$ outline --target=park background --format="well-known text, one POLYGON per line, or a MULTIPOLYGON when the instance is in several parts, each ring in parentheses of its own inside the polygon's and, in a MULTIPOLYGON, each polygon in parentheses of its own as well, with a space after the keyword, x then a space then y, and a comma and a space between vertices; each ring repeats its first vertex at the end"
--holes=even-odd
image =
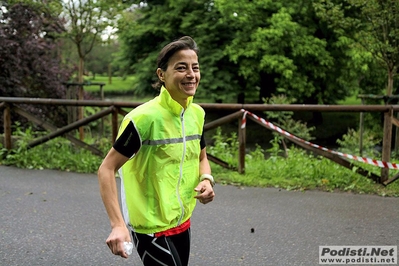
MULTIPOLYGON (((1 97, 20 97, 98 99, 100 94, 98 83, 102 83, 106 100, 143 102, 154 97, 157 92, 150 86, 155 80, 156 53, 167 43, 187 34, 195 39, 200 48, 201 82, 195 101, 201 103, 324 104, 332 105, 346 104, 362 104, 359 95, 369 95, 364 104, 397 104, 390 97, 397 93, 397 69, 399 62, 398 38, 399 22, 399 3, 361 0, 269 1, 265 0, 253 1, 185 1, 181 0, 163 1, 1 1, 0 18, 0 91, 1 97), (73 95, 68 92, 68 84, 82 84, 73 95)), ((399 186, 395 183, 385 187, 327 160, 308 153, 291 144, 288 150, 283 150, 281 137, 258 127, 249 128, 250 133, 246 172, 242 175, 213 165, 214 174, 218 182, 238 185, 279 187, 290 190, 321 189, 327 191, 346 191, 356 193, 372 193, 384 196, 399 196, 399 186)), ((1 164, 28 168, 47 168, 81 172, 95 172, 101 160, 59 138, 33 149, 24 149, 26 143, 43 133, 41 129, 16 116, 13 125, 17 144, 13 152, 1 149, 1 164)), ((259 115, 300 137, 351 154, 359 154, 359 113, 281 112, 264 112, 259 115)), ((237 163, 237 124, 207 132, 208 152, 222 158, 233 166, 237 163)), ((382 119, 379 113, 366 113, 363 155, 379 159, 382 139, 382 119)), ((68 118, 66 108, 27 106, 31 112, 44 118, 58 126, 66 124, 68 118)), ((98 135, 98 122, 85 128, 85 139, 105 151, 110 148, 109 129, 98 135)), ((96 112, 95 108, 85 107, 84 116, 96 112)), ((220 116, 219 113, 207 113, 207 120, 220 116)), ((396 160, 398 151, 392 150, 392 161, 396 160)), ((380 169, 366 165, 370 170, 378 173, 380 169)))

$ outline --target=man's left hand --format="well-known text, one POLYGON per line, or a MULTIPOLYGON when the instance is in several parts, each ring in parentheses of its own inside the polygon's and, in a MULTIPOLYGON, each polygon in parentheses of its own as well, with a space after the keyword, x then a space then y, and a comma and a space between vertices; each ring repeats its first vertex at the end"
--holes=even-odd
POLYGON ((194 190, 199 193, 194 197, 197 198, 201 203, 206 204, 214 200, 215 194, 213 188, 210 181, 206 179, 202 181, 198 184, 198 185, 194 190))

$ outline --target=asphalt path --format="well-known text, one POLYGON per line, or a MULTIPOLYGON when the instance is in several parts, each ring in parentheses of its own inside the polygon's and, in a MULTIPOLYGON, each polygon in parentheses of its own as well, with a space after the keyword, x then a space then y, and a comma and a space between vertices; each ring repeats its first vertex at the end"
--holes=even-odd
MULTIPOLYGON (((271 188, 257 188, 225 186, 216 184, 215 188, 216 196, 214 202, 206 205, 198 204, 192 219, 192 244, 190 266, 205 265, 319 265, 319 246, 340 246, 344 245, 365 246, 399 245, 399 198, 392 198, 369 195, 356 195, 348 193, 330 193, 318 191, 295 192, 271 188)), ((109 222, 99 194, 97 178, 94 174, 82 174, 49 170, 31 170, 0 166, 0 264, 5 266, 22 265, 142 265, 136 252, 126 259, 112 255, 105 243, 110 230, 109 222)))

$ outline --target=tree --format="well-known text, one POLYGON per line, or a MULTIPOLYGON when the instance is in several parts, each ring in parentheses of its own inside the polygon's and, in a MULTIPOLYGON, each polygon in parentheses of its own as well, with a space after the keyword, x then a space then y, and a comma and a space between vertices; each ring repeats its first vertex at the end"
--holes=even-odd
MULTIPOLYGON (((387 82, 386 89, 386 96, 392 96, 394 79, 398 72, 399 60, 399 1, 393 0, 349 0, 343 3, 330 0, 322 0, 318 6, 322 14, 324 14, 324 19, 332 24, 331 27, 342 30, 352 27, 357 29, 356 39, 359 44, 377 60, 386 71, 387 82), (358 10, 357 16, 350 16, 347 11, 353 9, 358 10)), ((382 161, 390 161, 392 130, 392 124, 389 118, 389 113, 385 113, 382 161)), ((381 172, 382 181, 387 180, 389 169, 383 168, 381 172)))
POLYGON ((376 60, 380 63, 382 67, 386 69, 387 77, 386 95, 392 95, 394 78, 398 74, 399 58, 399 2, 394 0, 349 0, 344 2, 329 0, 322 0, 317 6, 321 17, 330 24, 330 27, 343 33, 349 28, 356 28, 357 32, 353 37, 367 52, 371 53, 376 60), (358 11, 355 14, 347 12, 354 9, 358 11))
POLYGON ((269 97, 273 94, 285 94, 304 103, 333 103, 350 95, 359 89, 359 76, 367 76, 367 70, 358 68, 363 62, 354 60, 354 54, 359 51, 350 46, 354 43, 351 38, 344 38, 328 26, 326 22, 320 19, 312 3, 308 1, 285 1, 259 0, 250 2, 242 0, 233 1, 221 0, 210 1, 202 0, 188 2, 181 0, 171 0, 167 1, 129 1, 137 6, 120 21, 119 36, 122 43, 120 57, 139 79, 135 90, 141 93, 148 92, 149 84, 156 79, 154 65, 157 52, 166 43, 183 35, 192 35, 199 45, 201 50, 200 56, 203 77, 200 86, 206 89, 198 91, 198 96, 205 92, 207 97, 216 101, 230 101, 236 98, 250 98, 258 93, 257 102, 263 102, 263 97, 269 97))
POLYGON ((80 0, 78 1, 72 0, 62 1, 64 13, 62 14, 67 23, 66 27, 67 31, 63 36, 70 39, 76 46, 76 50, 79 57, 78 71, 78 82, 83 82, 84 62, 85 58, 92 50, 95 44, 101 42, 100 37, 105 31, 106 29, 114 26, 115 19, 123 6, 116 1, 109 0, 95 1, 90 0, 86 1, 80 0))
POLYGON ((119 24, 118 36, 121 43, 120 64, 127 66, 136 77, 135 92, 139 94, 156 94, 151 85, 156 79, 156 58, 159 51, 165 44, 182 36, 189 35, 194 38, 200 49, 201 81, 197 96, 217 102, 235 101, 241 90, 242 86, 236 76, 237 65, 231 62, 223 52, 226 46, 233 38, 232 29, 220 19, 220 12, 213 6, 213 1, 205 0, 188 1, 180 0, 169 0, 165 1, 132 1, 136 6, 130 11, 125 13, 119 24))
MULTIPOLYGON (((67 22, 66 28, 67 30, 64 36, 72 40, 76 47, 79 59, 77 80, 78 78, 78 83, 83 83, 84 65, 85 58, 92 50, 95 43, 99 41, 101 34, 108 28, 113 26, 116 18, 123 6, 119 1, 113 0, 67 0, 65 1, 61 1, 64 11, 63 16, 67 22)), ((78 86, 78 99, 81 100, 84 98, 84 93, 83 86, 78 86)), ((78 107, 78 118, 83 120, 83 107, 78 107)), ((85 137, 82 126, 79 130, 81 140, 85 137)))
POLYGON ((349 95, 358 88, 357 80, 358 72, 347 63, 351 61, 350 38, 343 39, 328 27, 327 23, 320 20, 315 11, 311 1, 285 1, 259 0, 250 2, 241 0, 234 1, 222 0, 215 0, 215 4, 222 14, 224 19, 236 30, 233 42, 227 46, 225 51, 231 60, 239 65, 239 73, 246 80, 248 89, 258 85, 260 92, 259 101, 274 94, 284 94, 305 103, 333 103, 349 95))
MULTIPOLYGON (((66 68, 60 61, 57 55, 57 44, 56 35, 62 32, 62 23, 57 17, 53 17, 49 10, 40 6, 34 6, 21 3, 22 4, 15 4, 7 5, 0 17, 0 93, 2 96, 15 97, 34 97, 57 98, 65 98, 66 87, 62 83, 68 81, 71 74, 71 69, 66 68)), ((65 121, 60 109, 48 106, 42 107, 30 107, 31 112, 42 117, 46 114, 55 122, 61 126, 65 121)))
MULTIPOLYGON (((94 47, 92 52, 87 56, 86 62, 86 69, 92 73, 92 78, 95 79, 95 74, 107 75, 109 68, 112 63, 113 59, 113 55, 118 51, 119 45, 117 41, 113 40, 103 41, 101 44, 94 47)), ((112 74, 114 74, 118 71, 117 67, 113 67, 112 74)))

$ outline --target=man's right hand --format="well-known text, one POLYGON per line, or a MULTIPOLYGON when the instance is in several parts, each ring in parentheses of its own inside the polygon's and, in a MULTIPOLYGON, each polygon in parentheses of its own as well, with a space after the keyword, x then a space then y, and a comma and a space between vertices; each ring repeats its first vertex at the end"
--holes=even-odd
POLYGON ((124 258, 128 258, 128 256, 125 251, 124 248, 124 242, 131 242, 131 239, 130 234, 126 226, 119 226, 113 228, 109 236, 106 241, 106 243, 114 255, 118 255, 124 258))

